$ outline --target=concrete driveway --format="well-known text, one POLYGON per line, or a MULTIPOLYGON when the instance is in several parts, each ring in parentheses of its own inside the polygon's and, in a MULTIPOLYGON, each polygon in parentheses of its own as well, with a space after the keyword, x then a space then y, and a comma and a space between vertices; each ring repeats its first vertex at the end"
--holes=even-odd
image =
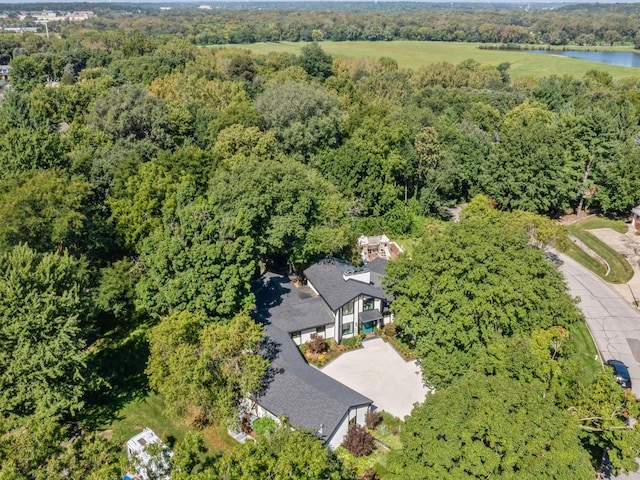
POLYGON ((635 230, 629 227, 625 235, 609 228, 593 229, 588 231, 625 258, 634 270, 634 276, 627 284, 610 285, 631 304, 635 305, 636 301, 640 300, 640 236, 635 235, 635 230))
POLYGON ((386 411, 395 416, 403 419, 406 415, 410 414, 415 402, 422 402, 429 391, 423 384, 420 368, 415 361, 405 362, 395 351, 391 346, 380 339, 364 340, 363 348, 345 353, 324 367, 322 372, 373 400, 374 404, 377 409, 386 411))
POLYGON ((559 269, 566 279, 571 296, 579 298, 578 306, 584 313, 588 327, 601 354, 604 361, 612 358, 621 360, 627 365, 632 379, 632 390, 636 396, 640 396, 640 314, 610 285, 572 259, 564 255, 557 253, 560 262, 559 269))

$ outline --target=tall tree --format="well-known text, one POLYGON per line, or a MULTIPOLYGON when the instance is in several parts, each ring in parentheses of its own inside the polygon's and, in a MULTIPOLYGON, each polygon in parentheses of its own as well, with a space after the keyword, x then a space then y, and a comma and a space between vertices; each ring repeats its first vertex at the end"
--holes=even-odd
POLYGON ((20 245, 0 256, 0 346, 0 414, 33 415, 56 417, 80 411, 83 405, 82 397, 91 384, 92 375, 86 368, 89 353, 87 349, 90 324, 88 303, 85 297, 88 285, 88 277, 85 264, 64 253, 58 254, 39 254, 25 245, 20 245))
POLYGON ((151 386, 163 395, 171 412, 179 414, 194 406, 206 419, 218 418, 232 425, 237 420, 238 401, 260 390, 269 361, 261 356, 259 349, 263 336, 262 327, 257 324, 246 314, 238 314, 229 323, 212 322, 200 313, 180 312, 166 317, 152 331, 150 341, 151 350, 147 371, 151 386))
POLYGON ((578 440, 578 422, 570 413, 557 407, 545 396, 540 384, 521 385, 518 381, 500 375, 488 377, 478 374, 470 374, 454 385, 428 396, 424 403, 416 407, 401 431, 402 449, 392 452, 389 464, 393 479, 428 479, 491 478, 500 479, 523 478, 550 479, 568 478, 585 479, 593 477, 594 471, 588 455, 578 440))
POLYGON ((175 310, 203 311, 211 317, 228 318, 252 302, 250 283, 257 267, 254 240, 247 234, 251 231, 244 216, 222 216, 212 201, 194 195, 195 187, 187 181, 178 188, 175 207, 165 212, 162 225, 146 240, 142 250, 142 277, 136 288, 138 295, 138 307, 154 315, 165 315, 175 310))
POLYGON ((165 204, 170 204, 175 201, 174 196, 176 185, 176 179, 162 166, 152 161, 140 165, 137 174, 128 178, 124 190, 116 192, 116 196, 110 197, 107 202, 111 209, 111 218, 118 232, 122 237, 126 246, 140 252, 142 242, 157 228, 162 224, 162 210, 165 204))
POLYGON ((323 80, 332 75, 332 57, 324 52, 317 42, 314 42, 302 47, 299 57, 296 59, 296 63, 300 66, 311 76, 323 80))
POLYGON ((580 179, 577 190, 577 201, 576 212, 580 215, 585 205, 585 198, 593 196, 594 184, 592 178, 594 172, 607 170, 606 165, 610 164, 615 152, 617 130, 614 118, 607 112, 597 107, 591 106, 580 114, 573 116, 565 116, 562 123, 564 151, 571 156, 580 179))
POLYGON ((119 87, 115 87, 106 92, 97 99, 94 104, 88 120, 90 126, 109 135, 115 141, 119 139, 150 140, 159 148, 169 148, 173 143, 166 106, 163 101, 148 95, 143 88, 133 85, 124 85, 119 87))
POLYGON ((574 197, 576 189, 572 170, 567 168, 566 159, 560 146, 556 115, 541 104, 527 102, 513 109, 506 114, 499 132, 499 140, 495 145, 487 163, 484 175, 484 187, 487 194, 493 198, 501 209, 511 210, 518 209, 541 213, 553 212, 567 207, 574 197))
POLYGON ((387 289, 395 298, 393 305, 397 322, 415 337, 417 354, 423 359, 422 367, 425 378, 438 387, 446 386, 465 372, 486 346, 500 337, 561 324, 566 326, 580 319, 578 312, 567 293, 560 275, 551 264, 544 259, 541 251, 528 246, 529 241, 522 226, 509 223, 507 216, 499 212, 487 210, 485 214, 461 219, 459 223, 448 225, 441 234, 426 236, 410 258, 402 258, 388 265, 387 289))
POLYGON ((288 158, 280 160, 245 159, 236 162, 229 170, 220 170, 212 179, 210 186, 210 196, 215 202, 224 218, 241 218, 247 221, 259 252, 267 262, 282 260, 294 263, 306 263, 316 255, 335 253, 342 250, 349 242, 345 229, 347 212, 347 203, 337 190, 309 167, 288 158), (332 236, 334 241, 325 242, 327 235, 332 236))
POLYGON ((340 111, 338 107, 338 100, 335 95, 318 86, 294 82, 288 82, 270 86, 256 99, 255 108, 263 116, 266 127, 273 131, 276 137, 280 141, 285 152, 298 155, 305 159, 320 148, 327 146, 332 147, 337 145, 339 140, 340 111))
POLYGON ((83 203, 89 195, 90 185, 77 176, 71 177, 59 169, 32 170, 15 174, 0 181, 0 226, 0 247, 5 249, 23 242, 40 251, 47 251, 72 247, 77 240, 84 223, 83 203))

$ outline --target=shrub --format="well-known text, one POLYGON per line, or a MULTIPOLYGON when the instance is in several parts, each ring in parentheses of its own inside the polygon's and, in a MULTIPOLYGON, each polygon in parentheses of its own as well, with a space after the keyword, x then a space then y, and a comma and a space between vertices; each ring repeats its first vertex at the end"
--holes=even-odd
POLYGON ((349 451, 353 456, 357 457, 369 455, 372 451, 374 446, 374 437, 362 426, 354 424, 348 426, 348 432, 345 436, 342 445, 345 449, 349 451))
POLYGON ((271 418, 267 417, 261 417, 253 421, 252 428, 256 435, 261 436, 275 431, 277 427, 277 423, 271 418))
POLYGON ((341 343, 345 346, 348 347, 353 347, 360 343, 361 339, 358 337, 351 337, 353 338, 343 339, 341 343))
POLYGON ((365 418, 365 423, 367 428, 369 429, 373 429, 379 424, 382 419, 382 415, 379 411, 375 410, 370 410, 366 413, 365 418))
POLYGON ((377 474, 377 473, 374 467, 371 467, 366 470, 361 474, 358 476, 359 480, 379 480, 380 478, 377 474))
POLYGON ((391 323, 384 325, 383 330, 382 328, 383 332, 386 336, 392 337, 396 335, 397 329, 395 324, 391 323))
POLYGON ((311 335, 311 339, 307 343, 308 346, 307 349, 310 353, 315 354, 319 354, 325 352, 327 349, 327 345, 325 339, 320 335, 315 333, 311 335))

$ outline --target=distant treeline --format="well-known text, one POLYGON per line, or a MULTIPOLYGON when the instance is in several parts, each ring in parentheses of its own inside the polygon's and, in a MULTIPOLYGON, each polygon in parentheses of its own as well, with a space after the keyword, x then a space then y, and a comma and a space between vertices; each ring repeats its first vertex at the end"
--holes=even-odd
MULTIPOLYGON (((160 10, 160 5, 50 4, 4 6, 1 10, 10 15, 2 21, 4 25, 16 25, 18 10, 64 9, 90 8, 97 14, 96 18, 78 24, 51 23, 48 28, 65 36, 78 29, 101 30, 119 28, 131 28, 140 29, 150 35, 175 35, 197 45, 291 41, 381 41, 402 40, 435 41, 459 41, 510 44, 587 45, 635 42, 640 20, 640 6, 633 4, 599 5, 578 5, 547 9, 532 8, 514 5, 421 3, 349 3, 269 3, 225 4, 214 4, 211 9, 172 6, 171 10, 160 10)), ((20 25, 29 25, 29 18, 21 20, 20 25)))

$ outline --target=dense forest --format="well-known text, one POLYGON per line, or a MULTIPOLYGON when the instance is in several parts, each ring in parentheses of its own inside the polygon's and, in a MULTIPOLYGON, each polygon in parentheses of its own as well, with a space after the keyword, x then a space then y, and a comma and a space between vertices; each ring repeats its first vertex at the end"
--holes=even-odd
MULTIPOLYGON (((582 4, 568 5, 548 3, 515 4, 468 3, 374 2, 253 2, 239 3, 217 2, 208 9, 199 9, 189 4, 89 4, 81 7, 98 13, 81 27, 102 30, 127 27, 139 29, 150 35, 175 35, 197 45, 289 41, 374 41, 405 40, 566 45, 607 45, 636 42, 640 10, 636 4, 582 4), (171 10, 159 10, 163 5, 171 10)), ((68 10, 68 4, 37 4, 31 9, 23 5, 5 5, 1 9, 8 17, 2 20, 2 26, 38 26, 32 18, 18 19, 18 13, 24 10, 68 10)), ((78 25, 50 22, 49 30, 65 33, 75 30, 78 25)))
MULTIPOLYGON (((0 34, 0 61, 9 63, 12 89, 3 89, 0 115, 0 479, 101 479, 122 476, 127 466, 122 446, 109 438, 109 428, 124 404, 161 392, 168 416, 190 418, 191 430, 173 444, 173 479, 312 478, 594 478, 605 450, 615 471, 636 471, 640 439, 627 420, 638 415, 637 399, 617 386, 609 373, 586 367, 575 327, 584 322, 552 263, 536 247, 551 243, 562 249, 564 231, 550 218, 588 208, 623 217, 640 201, 640 77, 615 82, 606 71, 592 70, 583 78, 509 79, 509 65, 485 66, 471 59, 458 64, 438 63, 416 71, 400 70, 394 58, 337 59, 325 54, 320 43, 308 43, 299 55, 276 53, 260 56, 235 48, 200 48, 198 44, 264 40, 266 24, 277 37, 298 40, 332 38, 342 24, 356 26, 360 36, 389 17, 393 38, 403 38, 418 23, 456 32, 465 17, 468 24, 458 41, 490 24, 504 31, 504 16, 479 9, 446 15, 434 9, 423 12, 219 12, 215 17, 188 12, 103 16, 78 25, 62 25, 52 36, 0 34), (398 323, 421 361, 424 376, 437 390, 407 418, 399 433, 403 448, 391 451, 387 463, 362 473, 324 447, 311 433, 283 428, 257 441, 228 450, 207 451, 202 426, 233 423, 239 397, 259 390, 269 366, 259 353, 263 329, 250 318, 255 302, 250 283, 265 270, 298 271, 329 255, 354 260, 357 236, 380 233, 415 240, 414 253, 390 265, 388 286, 398 323), (446 206, 469 202, 459 223, 447 222, 446 206)), ((589 31, 598 42, 613 25, 624 41, 635 38, 633 6, 616 6, 513 13, 509 26, 528 29, 535 19, 537 32, 573 32, 563 42, 589 31), (598 19, 603 29, 575 28, 581 18, 598 19)), ((494 31, 485 41, 510 41, 494 31)), ((415 31, 416 38, 429 39, 432 33, 415 31)))

